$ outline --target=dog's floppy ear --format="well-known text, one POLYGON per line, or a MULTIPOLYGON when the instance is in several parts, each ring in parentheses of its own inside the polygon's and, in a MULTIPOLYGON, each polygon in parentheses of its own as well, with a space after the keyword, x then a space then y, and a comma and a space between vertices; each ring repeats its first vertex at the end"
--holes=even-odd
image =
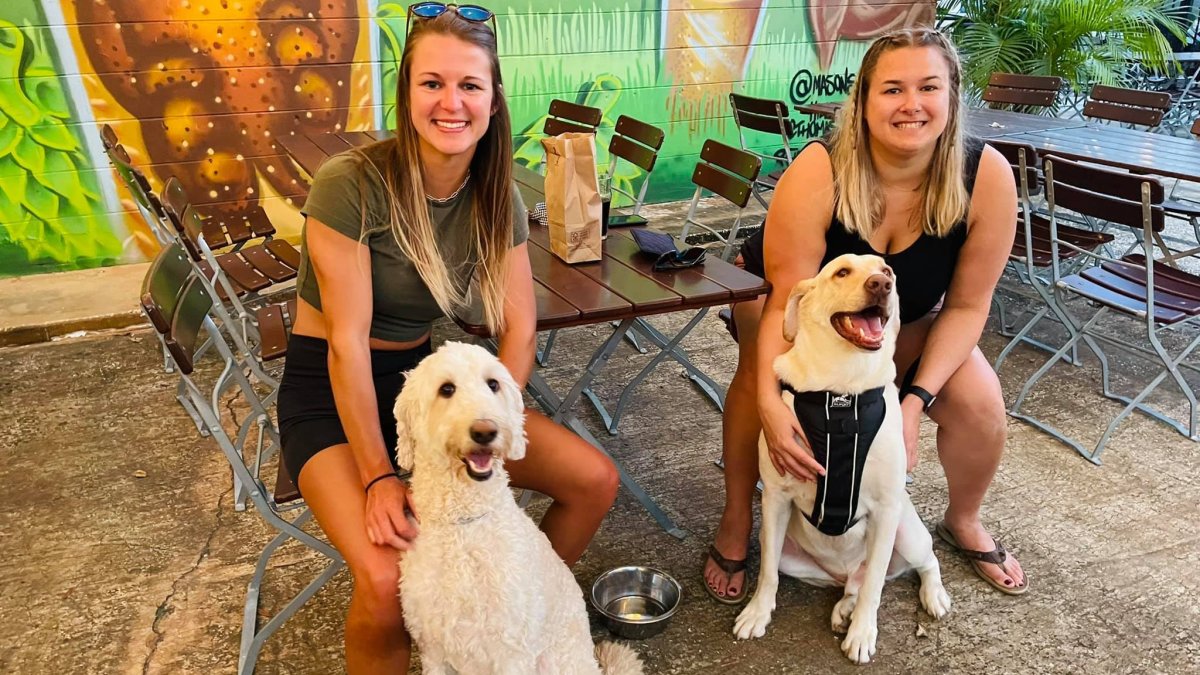
POLYGON ((794 341, 797 331, 797 318, 798 306, 800 302, 807 293, 811 291, 816 281, 815 279, 808 279, 799 282, 796 284, 789 295, 786 305, 783 327, 783 335, 785 339, 790 342, 794 341))
POLYGON ((410 408, 416 405, 415 396, 405 394, 410 389, 411 382, 407 382, 397 399, 393 410, 397 425, 396 461, 399 467, 405 471, 411 471, 415 460, 415 442, 410 433, 411 423, 410 408))
POLYGON ((509 428, 513 430, 513 436, 505 457, 510 460, 519 460, 524 458, 526 453, 527 439, 525 431, 525 410, 521 390, 505 369, 505 374, 502 380, 503 395, 508 408, 508 413, 511 417, 509 428))

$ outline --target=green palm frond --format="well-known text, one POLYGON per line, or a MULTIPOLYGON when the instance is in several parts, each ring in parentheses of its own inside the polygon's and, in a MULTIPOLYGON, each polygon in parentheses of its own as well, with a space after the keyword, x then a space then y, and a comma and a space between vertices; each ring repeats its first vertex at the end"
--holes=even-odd
POLYGON ((1170 9, 1170 0, 960 0, 939 0, 939 25, 952 36, 963 57, 965 82, 968 90, 977 93, 984 88, 991 73, 999 71, 1063 77, 1074 92, 1086 91, 1094 83, 1118 84, 1126 80, 1134 64, 1139 63, 1152 70, 1167 71, 1176 67, 1164 30, 1180 39, 1184 38, 1185 10, 1170 9))

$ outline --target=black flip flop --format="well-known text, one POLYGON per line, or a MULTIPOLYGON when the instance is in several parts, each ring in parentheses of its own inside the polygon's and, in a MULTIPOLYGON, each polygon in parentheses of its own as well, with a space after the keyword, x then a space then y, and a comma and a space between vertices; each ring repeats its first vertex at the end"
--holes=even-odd
MULTIPOLYGON (((727 575, 727 583, 731 580, 732 576, 747 569, 747 559, 733 560, 727 559, 716 549, 715 545, 710 544, 704 564, 705 568, 709 558, 727 575)), ((738 594, 733 596, 721 596, 710 586, 704 574, 704 567, 702 567, 702 585, 709 595, 720 603, 728 605, 740 605, 748 595, 748 573, 744 579, 743 586, 738 594)))

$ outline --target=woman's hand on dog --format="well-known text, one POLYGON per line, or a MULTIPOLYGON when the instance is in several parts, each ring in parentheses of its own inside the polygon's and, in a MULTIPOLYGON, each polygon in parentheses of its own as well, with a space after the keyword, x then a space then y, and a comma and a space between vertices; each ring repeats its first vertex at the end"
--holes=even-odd
POLYGON ((369 541, 374 544, 391 546, 400 551, 408 551, 419 532, 417 524, 419 517, 411 498, 411 493, 403 479, 381 481, 366 494, 365 519, 369 541), (412 513, 416 521, 410 520, 405 510, 412 513))
POLYGON ((760 415, 771 462, 780 476, 790 474, 802 481, 815 481, 817 475, 824 474, 824 469, 815 459, 801 426, 793 410, 778 399, 774 405, 760 406, 760 415))

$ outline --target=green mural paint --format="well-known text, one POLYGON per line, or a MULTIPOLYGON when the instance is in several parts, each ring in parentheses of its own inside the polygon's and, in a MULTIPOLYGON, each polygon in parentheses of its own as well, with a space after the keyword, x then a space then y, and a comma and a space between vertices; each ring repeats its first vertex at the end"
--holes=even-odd
POLYGON ((68 126, 74 115, 43 33, 27 22, 21 26, 0 19, 0 275, 7 276, 114 264, 120 258, 122 247, 106 216, 97 178, 76 127, 68 126))

